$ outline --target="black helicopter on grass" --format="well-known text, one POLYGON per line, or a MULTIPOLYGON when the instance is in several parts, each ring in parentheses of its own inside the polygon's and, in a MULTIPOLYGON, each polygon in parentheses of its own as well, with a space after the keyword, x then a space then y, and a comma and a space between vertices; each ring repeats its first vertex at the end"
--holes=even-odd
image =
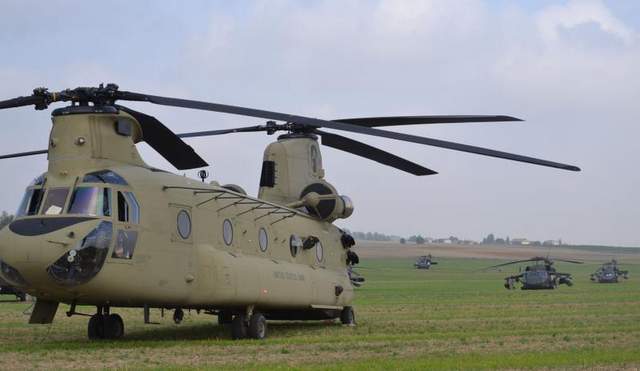
POLYGON ((508 265, 529 262, 535 263, 525 267, 524 272, 521 271, 519 274, 506 277, 504 285, 505 289, 515 289, 517 283, 521 283, 521 289, 525 290, 554 289, 561 284, 566 284, 568 287, 573 285, 571 274, 557 272, 553 265, 554 261, 559 261, 576 264, 583 264, 583 262, 570 260, 558 259, 552 259, 548 257, 534 257, 529 259, 514 261, 493 266, 486 269, 492 269, 508 265))
POLYGON ((432 265, 435 265, 439 263, 437 262, 432 260, 432 257, 430 253, 429 255, 421 256, 417 259, 414 265, 417 269, 430 269, 432 265))
POLYGON ((591 274, 590 279, 595 282, 600 283, 618 283, 620 276, 627 280, 629 274, 628 270, 623 270, 619 269, 617 259, 613 259, 609 262, 604 263, 595 273, 591 274))

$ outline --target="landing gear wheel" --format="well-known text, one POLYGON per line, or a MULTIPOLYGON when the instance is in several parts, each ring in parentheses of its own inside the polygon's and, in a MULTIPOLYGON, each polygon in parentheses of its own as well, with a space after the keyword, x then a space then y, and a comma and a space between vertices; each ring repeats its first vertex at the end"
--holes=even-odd
POLYGON ((355 313, 352 306, 348 306, 344 307, 341 313, 340 318, 342 324, 351 326, 355 326, 356 322, 355 321, 355 313))
POLYGON ((88 323, 88 337, 90 340, 103 339, 104 337, 104 316, 100 314, 94 314, 90 319, 88 323))
POLYGON ((260 312, 255 312, 251 317, 249 323, 248 332, 248 336, 251 338, 260 340, 266 337, 267 328, 266 319, 263 314, 259 313, 260 312))
POLYGON ((17 295, 17 299, 22 302, 26 301, 26 295, 25 293, 21 293, 17 295))
POLYGON ((175 324, 179 324, 183 321, 184 317, 184 311, 180 308, 176 308, 173 315, 173 320, 175 324))
POLYGON ((246 316, 243 314, 235 315, 232 321, 232 327, 231 329, 232 339, 236 340, 243 339, 247 337, 248 328, 246 320, 246 316))
POLYGON ((117 314, 104 315, 104 339, 118 339, 124 337, 124 324, 122 318, 117 314))
POLYGON ((231 313, 223 311, 220 311, 217 316, 218 318, 218 324, 221 325, 227 325, 232 323, 233 319, 233 317, 231 313))

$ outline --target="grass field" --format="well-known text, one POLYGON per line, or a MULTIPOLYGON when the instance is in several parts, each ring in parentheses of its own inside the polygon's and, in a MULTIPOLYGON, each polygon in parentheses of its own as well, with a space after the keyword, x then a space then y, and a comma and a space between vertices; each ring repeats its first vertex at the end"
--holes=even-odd
POLYGON ((594 284, 587 277, 598 266, 594 264, 579 266, 559 263, 559 270, 574 273, 575 286, 546 291, 507 291, 502 286, 502 278, 517 268, 499 272, 478 272, 479 268, 499 262, 492 259, 444 259, 430 271, 413 270, 411 259, 364 260, 360 271, 367 279, 366 286, 358 290, 356 305, 358 325, 351 328, 328 322, 298 323, 270 323, 268 340, 231 342, 227 329, 214 324, 215 317, 187 313, 182 325, 173 325, 169 314, 163 319, 154 311, 154 318, 160 325, 142 325, 142 310, 114 310, 124 316, 127 333, 125 340, 93 342, 86 340, 86 317, 64 317, 65 305, 52 326, 29 326, 23 313, 30 305, 11 301, 11 297, 0 297, 0 338, 0 369, 85 368, 177 369, 208 368, 236 369, 240 368, 381 369, 533 368, 564 369, 579 368, 632 369, 640 367, 640 266, 630 266, 631 279, 618 284, 594 284))

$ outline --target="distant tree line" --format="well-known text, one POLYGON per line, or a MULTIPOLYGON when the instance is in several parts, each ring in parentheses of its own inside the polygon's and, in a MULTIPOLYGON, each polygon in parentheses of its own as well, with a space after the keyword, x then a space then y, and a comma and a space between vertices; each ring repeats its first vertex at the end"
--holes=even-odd
POLYGON ((388 235, 376 232, 363 232, 344 230, 353 236, 356 240, 379 241, 396 241, 400 239, 400 237, 392 235, 388 235))
POLYGON ((4 228, 6 225, 10 224, 14 217, 13 215, 9 214, 5 211, 3 211, 1 215, 0 213, 0 229, 4 228))
POLYGON ((514 238, 512 239, 508 236, 504 238, 496 237, 492 232, 482 239, 482 244, 491 245, 511 245, 520 246, 524 245, 531 246, 558 246, 565 245, 561 239, 555 240, 544 240, 546 241, 529 240, 525 238, 514 238))

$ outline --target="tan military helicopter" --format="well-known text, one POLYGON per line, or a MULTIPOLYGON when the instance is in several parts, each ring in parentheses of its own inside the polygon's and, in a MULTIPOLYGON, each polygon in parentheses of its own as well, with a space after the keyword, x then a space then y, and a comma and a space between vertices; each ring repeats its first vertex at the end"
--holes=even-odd
POLYGON ((33 105, 40 111, 55 102, 71 102, 69 106, 53 110, 49 149, 6 155, 0 159, 48 153, 48 170, 29 185, 14 221, 0 232, 0 271, 4 280, 37 298, 29 323, 52 323, 60 302, 69 304, 68 316, 76 315, 76 305, 90 305, 98 308, 88 321, 88 337, 94 339, 123 337, 124 327, 121 317, 111 311, 115 307, 141 307, 148 321, 149 308, 173 309, 176 322, 180 321, 186 308, 217 315, 219 323, 231 323, 232 338, 263 338, 266 334, 266 320, 314 320, 339 318, 345 324, 356 323, 352 305, 354 290, 349 271, 358 258, 350 249, 355 241, 331 223, 337 219, 350 217, 354 209, 351 200, 326 181, 317 137, 322 137, 322 144, 417 175, 430 175, 436 172, 366 144, 320 130, 324 128, 371 135, 575 171, 578 167, 477 147, 376 129, 380 126, 461 122, 516 121, 509 116, 437 116, 362 118, 331 121, 233 106, 120 91, 115 84, 52 92, 40 87, 30 95, 0 102, 0 109, 33 105), (238 186, 207 182, 195 180, 150 167, 141 158, 134 144, 145 141, 179 170, 206 167, 207 163, 180 138, 258 131, 287 131, 265 149, 258 197, 249 196, 238 186), (117 105, 115 101, 136 101, 270 119, 265 125, 176 135, 154 117, 117 105))

